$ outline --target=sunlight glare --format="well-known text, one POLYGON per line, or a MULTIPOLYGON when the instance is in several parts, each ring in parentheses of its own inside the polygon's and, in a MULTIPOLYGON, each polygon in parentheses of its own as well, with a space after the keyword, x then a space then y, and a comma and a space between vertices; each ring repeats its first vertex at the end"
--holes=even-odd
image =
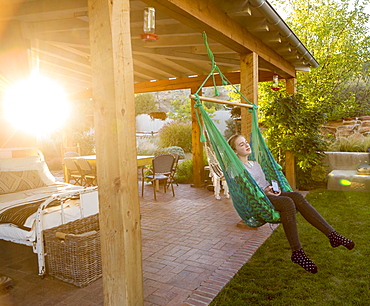
POLYGON ((70 107, 65 94, 62 88, 52 80, 38 74, 32 74, 30 78, 19 82, 8 88, 5 93, 4 100, 4 114, 6 119, 17 128, 38 136, 46 135, 61 127, 66 121, 69 115, 70 107))

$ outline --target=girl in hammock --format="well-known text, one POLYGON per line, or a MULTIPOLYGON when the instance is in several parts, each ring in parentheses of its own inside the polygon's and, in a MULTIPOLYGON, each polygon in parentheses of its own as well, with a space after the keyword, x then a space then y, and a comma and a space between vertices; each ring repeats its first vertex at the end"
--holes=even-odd
POLYGON ((272 187, 266 179, 261 167, 257 162, 249 161, 248 157, 251 153, 250 146, 243 135, 234 135, 229 138, 228 143, 237 155, 253 178, 265 193, 274 207, 280 214, 280 219, 284 229, 285 234, 292 250, 292 254, 291 258, 292 262, 298 264, 307 271, 313 273, 317 273, 317 267, 307 256, 303 250, 299 239, 296 221, 296 211, 299 211, 304 218, 311 224, 327 236, 332 247, 344 246, 350 250, 354 248, 354 242, 338 234, 305 198, 299 192, 274 192, 272 187))

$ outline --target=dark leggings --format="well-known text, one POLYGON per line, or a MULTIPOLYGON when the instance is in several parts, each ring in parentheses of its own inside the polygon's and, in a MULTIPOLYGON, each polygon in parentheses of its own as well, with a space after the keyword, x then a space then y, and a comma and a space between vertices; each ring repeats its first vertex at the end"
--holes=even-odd
POLYGON ((308 222, 327 236, 334 230, 326 221, 316 210, 303 196, 303 195, 297 192, 282 192, 280 196, 267 196, 275 208, 276 210, 280 212, 280 218, 283 225, 284 230, 292 251, 298 250, 302 247, 299 239, 296 220, 296 211, 300 212, 301 214, 308 222))

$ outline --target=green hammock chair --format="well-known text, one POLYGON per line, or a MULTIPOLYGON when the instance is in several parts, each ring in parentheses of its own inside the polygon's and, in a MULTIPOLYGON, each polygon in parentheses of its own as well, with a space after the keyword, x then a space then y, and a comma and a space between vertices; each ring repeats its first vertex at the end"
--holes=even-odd
MULTIPOLYGON (((193 96, 195 99, 195 106, 199 111, 196 112, 201 130, 201 141, 209 141, 213 149, 227 182, 230 194, 234 207, 244 222, 251 227, 259 227, 266 223, 280 223, 280 216, 271 203, 263 191, 254 180, 213 122, 203 107, 199 93, 204 85, 210 77, 215 77, 215 73, 219 74, 224 85, 231 85, 238 94, 249 104, 252 115, 252 130, 250 143, 252 150, 251 160, 257 161, 261 166, 268 181, 275 180, 279 183, 279 186, 282 191, 292 191, 291 187, 283 174, 281 170, 281 166, 277 164, 266 144, 262 135, 258 127, 257 106, 249 102, 227 79, 219 69, 213 59, 213 55, 208 46, 205 33, 203 33, 204 39, 213 68, 208 76, 193 96), (207 137, 202 133, 207 132, 207 137), (203 132, 203 125, 205 129, 203 132)), ((215 89, 217 95, 217 88, 215 83, 215 89)), ((247 104, 239 104, 243 107, 247 104)))

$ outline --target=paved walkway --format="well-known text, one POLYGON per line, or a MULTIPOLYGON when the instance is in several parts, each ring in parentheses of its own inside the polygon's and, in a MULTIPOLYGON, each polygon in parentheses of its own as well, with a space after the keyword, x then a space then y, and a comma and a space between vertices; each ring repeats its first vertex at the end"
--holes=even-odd
MULTIPOLYGON (((250 258, 256 250, 272 233, 270 226, 266 225, 255 230, 242 228, 236 226, 240 219, 233 207, 230 199, 216 200, 211 192, 204 189, 192 188, 188 185, 175 186, 176 197, 172 197, 171 192, 157 194, 158 201, 153 200, 152 186, 145 187, 145 196, 141 200, 143 256, 144 302, 145 306, 160 305, 208 305, 221 289, 250 258)), ((48 276, 43 279, 37 276, 37 259, 30 247, 0 241, 0 272, 12 277, 16 284, 7 294, 0 294, 0 305, 79 305, 103 305, 102 278, 83 288, 79 288, 48 276)))

